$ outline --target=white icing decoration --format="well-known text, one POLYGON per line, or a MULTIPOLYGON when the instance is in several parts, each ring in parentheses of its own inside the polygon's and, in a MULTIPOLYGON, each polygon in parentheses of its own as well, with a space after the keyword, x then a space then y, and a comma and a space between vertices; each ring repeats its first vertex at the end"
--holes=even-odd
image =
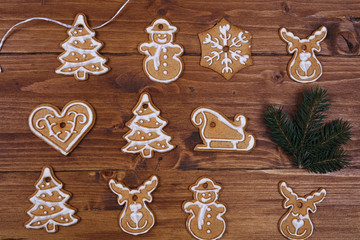
POLYGON ((281 28, 280 33, 281 39, 288 44, 288 52, 294 55, 288 65, 288 73, 291 79, 301 83, 308 83, 313 82, 320 78, 322 74, 322 66, 315 54, 315 51, 320 53, 321 49, 320 44, 326 37, 327 33, 327 27, 323 26, 320 28, 311 35, 305 39, 301 39, 293 34, 292 32, 286 30, 286 28, 281 28), (300 61, 299 66, 305 74, 301 75, 296 69, 296 76, 293 75, 291 69, 298 66, 295 65, 296 61, 300 61), (295 48, 294 45, 295 42, 306 44, 307 47, 311 43, 311 49, 307 49, 295 48), (314 59, 317 64, 314 67, 309 59, 314 59), (309 69, 313 71, 312 75, 308 75, 309 69), (316 67, 319 66, 320 72, 316 72, 316 67), (317 37, 323 35, 321 38, 317 37))
POLYGON ((109 69, 105 64, 107 61, 107 59, 101 56, 97 51, 104 45, 95 39, 95 32, 87 27, 86 21, 84 15, 79 14, 74 24, 76 26, 82 25, 89 34, 82 36, 78 36, 76 37, 71 35, 71 28, 68 32, 70 39, 65 41, 61 46, 66 51, 61 55, 59 56, 59 60, 63 65, 57 68, 55 72, 59 74, 70 75, 75 75, 78 80, 87 80, 87 73, 95 75, 99 75, 107 72, 109 69), (87 54, 95 58, 93 58, 87 61, 82 62, 70 63, 72 62, 67 62, 63 59, 69 56, 70 52, 75 52, 81 55, 85 55, 87 54), (75 44, 78 44, 80 42, 84 43, 86 40, 90 40, 94 49, 88 50, 82 49, 72 46, 70 42, 74 41, 75 44), (90 71, 83 67, 93 63, 100 63, 103 69, 99 71, 90 71), (70 72, 64 72, 61 70, 68 67, 70 72), (80 71, 84 72, 83 76, 79 76, 77 73, 80 71), (77 70, 71 71, 72 68, 78 68, 77 70))
POLYGON ((48 182, 45 184, 48 186, 51 184, 48 182))
MULTIPOLYGON (((152 28, 158 24, 162 24, 167 26, 171 30, 165 31, 160 31, 170 35, 170 39, 168 42, 167 38, 163 39, 160 38, 161 34, 158 34, 159 37, 157 41, 160 43, 155 42, 153 38, 151 42, 146 42, 141 44, 139 48, 140 52, 146 55, 144 65, 144 70, 151 80, 158 82, 165 83, 169 83, 178 79, 181 74, 183 70, 183 64, 180 58, 184 50, 179 44, 173 43, 174 34, 178 29, 174 26, 170 25, 170 23, 166 20, 161 18, 156 20, 153 24, 145 30, 151 35, 158 33, 152 28), (172 67, 172 64, 176 64, 180 65, 179 70, 174 77, 170 78, 165 76, 161 76, 165 79, 159 79, 152 75, 151 74, 148 69, 148 64, 153 64, 155 70, 158 70, 161 63, 160 59, 161 55, 161 52, 166 53, 168 49, 173 49, 171 48, 176 48, 179 52, 173 55, 172 60, 176 61, 174 62, 170 61, 166 64, 169 64, 169 67, 172 67), (152 56, 148 49, 152 47, 156 47, 156 52, 152 56)), ((165 55, 162 57, 166 60, 169 56, 165 55)), ((167 76, 167 72, 164 71, 163 74, 167 76)), ((178 67, 174 67, 175 70, 178 67)))
POLYGON ((222 72, 223 73, 233 72, 233 69, 229 66, 235 61, 239 61, 240 64, 245 65, 248 59, 249 59, 249 55, 242 55, 242 51, 239 49, 242 47, 242 43, 246 44, 250 41, 243 36, 244 32, 240 31, 238 36, 232 37, 230 33, 228 33, 231 27, 229 23, 224 25, 219 25, 220 36, 214 38, 208 33, 202 43, 206 45, 206 44, 210 44, 213 49, 210 56, 204 56, 210 67, 213 63, 213 61, 221 61, 221 65, 223 65, 222 72), (229 48, 228 52, 224 51, 224 46, 229 48))
POLYGON ((38 208, 42 209, 45 207, 41 206, 38 208))
POLYGON ((29 117, 28 121, 31 131, 50 145, 59 151, 64 155, 68 155, 70 151, 74 145, 88 130, 92 125, 95 120, 95 117, 92 110, 90 106, 84 102, 78 101, 80 102, 73 102, 68 105, 64 108, 60 114, 52 107, 50 106, 43 105, 39 107, 35 108, 29 117), (73 121, 68 121, 67 124, 71 124, 71 128, 70 131, 65 131, 67 135, 64 139, 59 138, 60 132, 55 133, 52 128, 55 124, 49 122, 48 118, 62 118, 66 115, 73 115, 74 117, 73 121), (49 136, 53 137, 57 140, 63 143, 67 142, 73 133, 78 133, 74 130, 77 123, 84 125, 80 132, 68 145, 65 150, 61 148, 55 143, 43 135, 38 131, 44 128, 45 126, 39 123, 43 121, 45 124, 49 131, 49 136), (36 113, 43 109, 51 110, 54 114, 49 114, 42 118, 38 119, 33 126, 33 119, 36 113), (67 112, 70 107, 80 105, 86 108, 89 119, 82 113, 77 113, 74 111, 67 112), (77 121, 77 120, 80 115, 81 119, 77 121))
POLYGON ((164 65, 162 66, 167 67, 168 64, 166 62, 162 64, 164 65))
POLYGON ((292 188, 288 187, 286 183, 282 182, 280 185, 280 192, 286 200, 283 202, 283 206, 285 209, 289 208, 282 218, 279 229, 283 236, 287 237, 289 239, 306 239, 312 235, 313 229, 313 225, 311 220, 309 216, 309 211, 315 213, 317 209, 316 204, 322 202, 326 195, 326 190, 322 189, 313 193, 313 194, 306 197, 307 198, 300 197, 295 193, 293 192, 292 188), (297 204, 301 202, 301 206, 309 200, 313 205, 314 209, 308 208, 306 210, 306 215, 302 215, 297 211, 297 204), (292 233, 288 225, 286 228, 287 232, 283 232, 283 228, 282 226, 288 218, 293 220, 291 222, 296 231, 292 233), (310 224, 311 228, 310 234, 305 230, 302 234, 298 234, 298 230, 304 226, 310 224), (314 196, 323 196, 320 200, 313 201, 314 196))
MULTIPOLYGON (((123 137, 129 142, 126 146, 122 148, 122 151, 128 153, 134 153, 141 152, 144 158, 151 158, 153 154, 153 151, 162 152, 166 152, 171 150, 175 147, 170 144, 171 138, 170 136, 166 135, 167 134, 161 130, 166 126, 167 122, 163 120, 159 117, 160 111, 153 107, 150 101, 150 97, 148 93, 143 93, 140 98, 136 109, 132 110, 135 117, 133 118, 128 126, 131 130, 123 137), (140 134, 140 132, 144 132, 145 134, 149 134, 149 133, 158 135, 159 136, 150 140, 145 140, 140 142, 138 141, 134 141, 129 139, 133 132, 140 134), (144 127, 136 123, 141 119, 150 122, 152 118, 156 118, 156 121, 162 124, 156 128, 150 128, 144 127), (142 115, 138 115, 138 112, 141 113, 141 109, 144 103, 148 104, 148 108, 151 110, 152 114, 142 115), (155 142, 162 142, 162 140, 166 142, 168 146, 163 145, 163 149, 155 149, 149 145, 155 142), (139 151, 128 150, 139 144, 142 145, 146 145, 139 151), (150 151, 150 155, 145 155, 144 152, 146 149, 150 151)), ((142 136, 141 139, 145 139, 142 136)))
MULTIPOLYGON (((29 199, 34 205, 27 213, 32 219, 24 227, 29 228, 36 229, 45 228, 47 232, 56 232, 56 225, 65 226, 73 225, 78 222, 78 219, 74 217, 75 211, 71 209, 66 206, 66 201, 71 197, 66 192, 61 191, 63 184, 55 179, 53 175, 52 177, 51 170, 48 168, 44 168, 41 176, 39 180, 36 185, 37 192, 29 199), (38 209, 40 205, 45 205, 51 207, 57 206, 62 209, 61 211, 51 214, 44 216, 35 216, 31 213, 38 209), (56 192, 61 195, 64 199, 60 202, 47 202, 38 197, 45 196, 44 192, 45 193, 50 196, 51 196, 56 192), (43 182, 45 178, 51 178, 51 181, 54 182, 55 186, 49 189, 43 190, 39 187, 39 183, 43 182), (72 222, 64 224, 65 223, 59 223, 53 220, 55 218, 62 215, 67 215, 67 214, 71 217, 72 222), (51 229, 47 228, 48 224, 52 224, 55 226, 51 229), (39 225, 42 223, 40 222, 45 220, 49 220, 43 225, 39 225), (35 221, 39 226, 31 226, 35 221)), ((47 214, 47 211, 44 211, 44 214, 47 214)))
POLYGON ((42 188, 46 187, 44 186, 46 185, 41 185, 42 188))
POLYGON ((220 150, 243 151, 248 151, 252 149, 255 144, 255 140, 253 135, 247 135, 250 139, 249 143, 247 147, 242 149, 237 148, 237 143, 245 141, 245 136, 244 129, 246 125, 246 120, 245 116, 239 114, 234 117, 234 122, 239 122, 239 125, 235 125, 222 115, 215 111, 209 108, 202 107, 197 109, 193 111, 191 119, 194 125, 201 127, 200 132, 201 137, 205 146, 201 145, 195 147, 195 149, 204 150, 220 150), (235 139, 223 138, 225 139, 217 138, 207 138, 205 132, 205 128, 211 123, 209 123, 205 113, 207 113, 215 116, 216 119, 227 127, 238 133, 242 138, 235 139), (229 148, 211 147, 210 144, 213 141, 220 142, 230 142, 233 147, 229 148))
POLYGON ((158 178, 154 175, 140 186, 136 189, 130 189, 120 183, 116 183, 112 178, 109 182, 109 186, 112 191, 118 196, 118 202, 120 206, 125 204, 120 217, 120 226, 123 231, 129 234, 136 235, 147 233, 155 224, 155 219, 153 214, 147 206, 146 202, 152 203, 152 197, 151 193, 155 190, 158 184, 158 178), (136 227, 131 227, 130 223, 127 220, 126 225, 127 227, 136 232, 132 232, 125 228, 124 228, 122 224, 124 217, 127 213, 129 213, 131 221, 134 222, 136 227), (144 221, 143 226, 139 226, 139 223, 143 216, 142 212, 146 211, 150 216, 152 218, 144 221), (146 191, 148 197, 141 199, 137 199, 135 203, 132 197, 135 195, 139 196, 138 194, 142 192, 142 191, 146 191), (147 189, 147 186, 152 184, 155 183, 155 186, 150 189, 147 189), (120 189, 118 192, 117 189, 113 188, 113 185, 120 189), (140 212, 137 212, 142 209, 145 209, 140 212), (131 204, 128 202, 132 202, 131 204))
MULTIPOLYGON (((226 225, 225 221, 222 217, 226 212, 226 207, 222 204, 217 202, 218 197, 218 193, 221 189, 220 185, 216 185, 210 178, 203 177, 203 178, 199 180, 197 185, 192 187, 190 190, 197 194, 199 192, 214 192, 215 196, 211 202, 205 204, 195 199, 195 201, 189 201, 184 204, 184 211, 191 214, 189 219, 186 222, 186 226, 191 234, 197 239, 204 240, 201 237, 196 235, 195 232, 202 231, 205 223, 205 214, 207 211, 211 211, 210 207, 217 209, 221 208, 224 211, 212 216, 211 214, 207 214, 206 217, 214 220, 216 224, 212 227, 218 228, 220 223, 216 223, 216 221, 220 221, 223 227, 222 231, 219 235, 211 239, 215 240, 221 238, 225 231, 226 225), (207 182, 211 182, 216 189, 214 190, 196 190, 197 187, 202 185, 207 182), (198 229, 194 232, 191 222, 195 220, 195 219, 197 216, 197 225, 198 229), (194 210, 193 212, 192 206, 196 206, 200 209, 199 214, 200 215, 196 216, 194 210)), ((207 229, 206 233, 211 233, 211 230, 207 229)), ((208 226, 211 224, 207 224, 208 226)))

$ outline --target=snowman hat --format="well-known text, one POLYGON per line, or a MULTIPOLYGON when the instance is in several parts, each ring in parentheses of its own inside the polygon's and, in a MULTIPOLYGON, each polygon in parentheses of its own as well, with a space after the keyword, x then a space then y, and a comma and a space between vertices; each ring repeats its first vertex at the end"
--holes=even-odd
POLYGON ((218 185, 214 183, 214 182, 212 179, 204 177, 197 180, 197 181, 193 186, 192 184, 191 190, 194 192, 201 192, 214 191, 218 192, 221 188, 222 187, 218 185))
POLYGON ((174 26, 170 25, 170 24, 166 19, 160 18, 156 20, 152 23, 152 25, 146 28, 147 33, 173 33, 177 31, 177 28, 174 26))

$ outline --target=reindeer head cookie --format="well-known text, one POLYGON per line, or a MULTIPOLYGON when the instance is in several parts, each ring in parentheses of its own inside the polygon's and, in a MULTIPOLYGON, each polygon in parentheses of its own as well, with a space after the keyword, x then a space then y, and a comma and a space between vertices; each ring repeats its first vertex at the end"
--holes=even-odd
POLYGON ((287 238, 292 240, 299 239, 306 239, 312 235, 313 229, 313 225, 309 216, 309 211, 315 213, 317 209, 316 204, 321 202, 325 198, 326 194, 326 189, 321 188, 303 197, 298 197, 298 195, 293 192, 292 188, 288 187, 286 183, 282 181, 279 184, 279 190, 281 194, 285 199, 283 202, 283 207, 289 209, 281 218, 279 222, 279 227, 281 234, 287 238))
POLYGON ((327 30, 326 27, 322 26, 305 39, 301 39, 285 28, 281 28, 279 32, 281 39, 288 44, 287 51, 293 55, 293 56, 288 65, 288 73, 290 78, 298 82, 304 83, 308 83, 313 82, 320 78, 322 74, 322 67, 319 61, 316 57, 315 52, 320 52, 321 49, 320 44, 325 38, 327 34, 327 30))
POLYGON ((158 182, 158 178, 154 175, 140 186, 136 189, 130 189, 122 184, 117 182, 113 179, 110 180, 109 183, 110 188, 114 193, 118 195, 118 203, 125 206, 122 211, 120 217, 120 226, 123 231, 129 234, 136 235, 143 234, 149 231, 153 226, 155 222, 153 214, 147 206, 145 202, 152 202, 152 198, 151 193, 156 189, 158 182))

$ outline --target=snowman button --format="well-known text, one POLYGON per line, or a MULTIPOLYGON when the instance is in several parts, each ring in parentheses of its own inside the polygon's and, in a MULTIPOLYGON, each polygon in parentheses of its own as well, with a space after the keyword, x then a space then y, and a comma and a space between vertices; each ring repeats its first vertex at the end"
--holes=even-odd
POLYGON ((209 222, 207 222, 207 225, 211 225, 211 223, 209 222))
POLYGON ((208 214, 207 217, 210 218, 211 218, 211 214, 208 214))
POLYGON ((164 65, 162 66, 167 67, 168 64, 166 62, 162 64, 164 65))
POLYGON ((166 53, 167 51, 167 49, 165 48, 163 48, 163 52, 166 53))
POLYGON ((163 58, 166 59, 169 57, 166 55, 164 55, 163 58))
POLYGON ((208 235, 210 233, 212 232, 209 230, 207 230, 208 235))
POLYGON ((163 71, 163 74, 166 75, 169 73, 167 71, 163 71))

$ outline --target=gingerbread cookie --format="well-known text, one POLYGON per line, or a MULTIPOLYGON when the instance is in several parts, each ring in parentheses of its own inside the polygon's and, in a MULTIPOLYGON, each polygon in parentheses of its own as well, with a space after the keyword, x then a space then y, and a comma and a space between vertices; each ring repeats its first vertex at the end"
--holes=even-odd
POLYGON ((32 132, 37 136, 64 155, 68 155, 78 144, 82 139, 92 128, 95 122, 95 112, 91 105, 84 101, 71 101, 63 108, 62 112, 55 106, 48 104, 39 105, 33 110, 29 117, 29 125, 32 132))
POLYGON ((282 196, 285 198, 283 202, 283 206, 285 209, 289 208, 287 212, 282 216, 279 222, 279 229, 282 235, 289 239, 293 240, 298 239, 306 239, 312 235, 313 229, 313 225, 310 219, 309 215, 309 211, 315 213, 317 209, 316 204, 321 202, 325 198, 326 194, 326 189, 321 188, 303 197, 299 197, 291 188, 287 186, 286 182, 283 181, 279 183, 279 190, 282 196))
POLYGON ((58 226, 69 226, 76 223, 81 219, 75 215, 76 209, 66 203, 71 197, 72 194, 62 189, 63 185, 55 176, 51 167, 43 167, 41 175, 35 186, 37 190, 31 197, 30 200, 33 204, 32 208, 26 212, 31 218, 25 224, 25 228, 36 229, 46 228, 44 229, 51 234, 58 230, 58 226))
POLYGON ((298 82, 304 83, 308 83, 313 82, 320 78, 322 74, 322 67, 319 61, 316 57, 315 52, 320 52, 321 48, 319 44, 324 40, 327 34, 327 27, 322 26, 305 39, 301 39, 293 34, 292 32, 286 30, 286 28, 281 28, 279 31, 281 39, 288 44, 287 50, 289 54, 293 54, 293 58, 289 61, 287 70, 290 78, 298 82))
POLYGON ((129 121, 125 125, 131 129, 122 137, 129 142, 123 147, 122 146, 122 151, 128 153, 140 153, 143 158, 151 158, 153 155, 153 151, 160 152, 166 152, 171 150, 175 147, 170 144, 171 137, 166 134, 162 129, 167 125, 167 121, 159 116, 161 112, 156 108, 151 100, 149 93, 144 92, 141 95, 137 104, 133 109, 134 117, 129 121))
POLYGON ((241 114, 237 114, 234 118, 234 121, 229 120, 229 119, 219 112, 213 109, 205 107, 198 107, 192 112, 191 119, 193 125, 199 129, 200 136, 204 144, 199 144, 195 146, 194 151, 233 151, 246 152, 251 150, 255 145, 255 140, 254 136, 250 133, 244 131, 246 124, 246 117, 241 114))
POLYGON ((82 29, 72 29, 68 30, 69 38, 64 41, 61 46, 65 51, 58 58, 62 65, 56 69, 56 73, 60 74, 69 75, 73 75, 78 80, 87 80, 88 74, 99 75, 103 74, 109 71, 110 69, 105 63, 107 62, 107 58, 104 57, 99 54, 98 50, 102 48, 104 44, 100 41, 95 38, 95 31, 90 28, 87 22, 85 14, 78 14, 75 19, 73 25, 82 29))
POLYGON ((239 28, 233 25, 223 18, 220 22, 210 29, 199 34, 198 33, 201 45, 201 58, 200 65, 207 68, 214 70, 228 80, 236 73, 240 70, 248 66, 252 65, 251 50, 251 41, 252 37, 250 33, 239 28))
POLYGON ((136 189, 130 189, 122 184, 116 182, 113 178, 109 182, 110 189, 118 196, 118 201, 119 205, 125 205, 121 213, 119 222, 121 229, 125 232, 129 234, 136 235, 143 234, 149 231, 153 226, 155 222, 154 216, 150 209, 147 207, 146 202, 152 203, 152 198, 151 193, 156 189, 158 182, 158 178, 154 175, 140 186, 136 189))
POLYGON ((189 190, 193 192, 193 196, 194 200, 184 202, 183 207, 185 212, 190 214, 186 222, 186 226, 188 230, 195 238, 200 239, 208 240, 213 239, 217 239, 221 238, 225 231, 226 225, 225 221, 222 216, 226 213, 226 209, 225 205, 217 201, 218 199, 218 194, 221 189, 221 186, 217 184, 211 179, 207 177, 200 177, 195 184, 190 186, 189 190))
POLYGON ((178 44, 174 43, 174 36, 177 31, 177 27, 171 25, 166 19, 160 18, 154 21, 150 26, 146 28, 146 31, 149 35, 149 42, 145 42, 140 44, 138 48, 140 53, 146 55, 146 56, 143 62, 143 67, 144 71, 149 78, 154 81, 164 83, 169 83, 178 79, 181 74, 183 70, 183 63, 181 57, 184 51, 182 46, 178 44))

